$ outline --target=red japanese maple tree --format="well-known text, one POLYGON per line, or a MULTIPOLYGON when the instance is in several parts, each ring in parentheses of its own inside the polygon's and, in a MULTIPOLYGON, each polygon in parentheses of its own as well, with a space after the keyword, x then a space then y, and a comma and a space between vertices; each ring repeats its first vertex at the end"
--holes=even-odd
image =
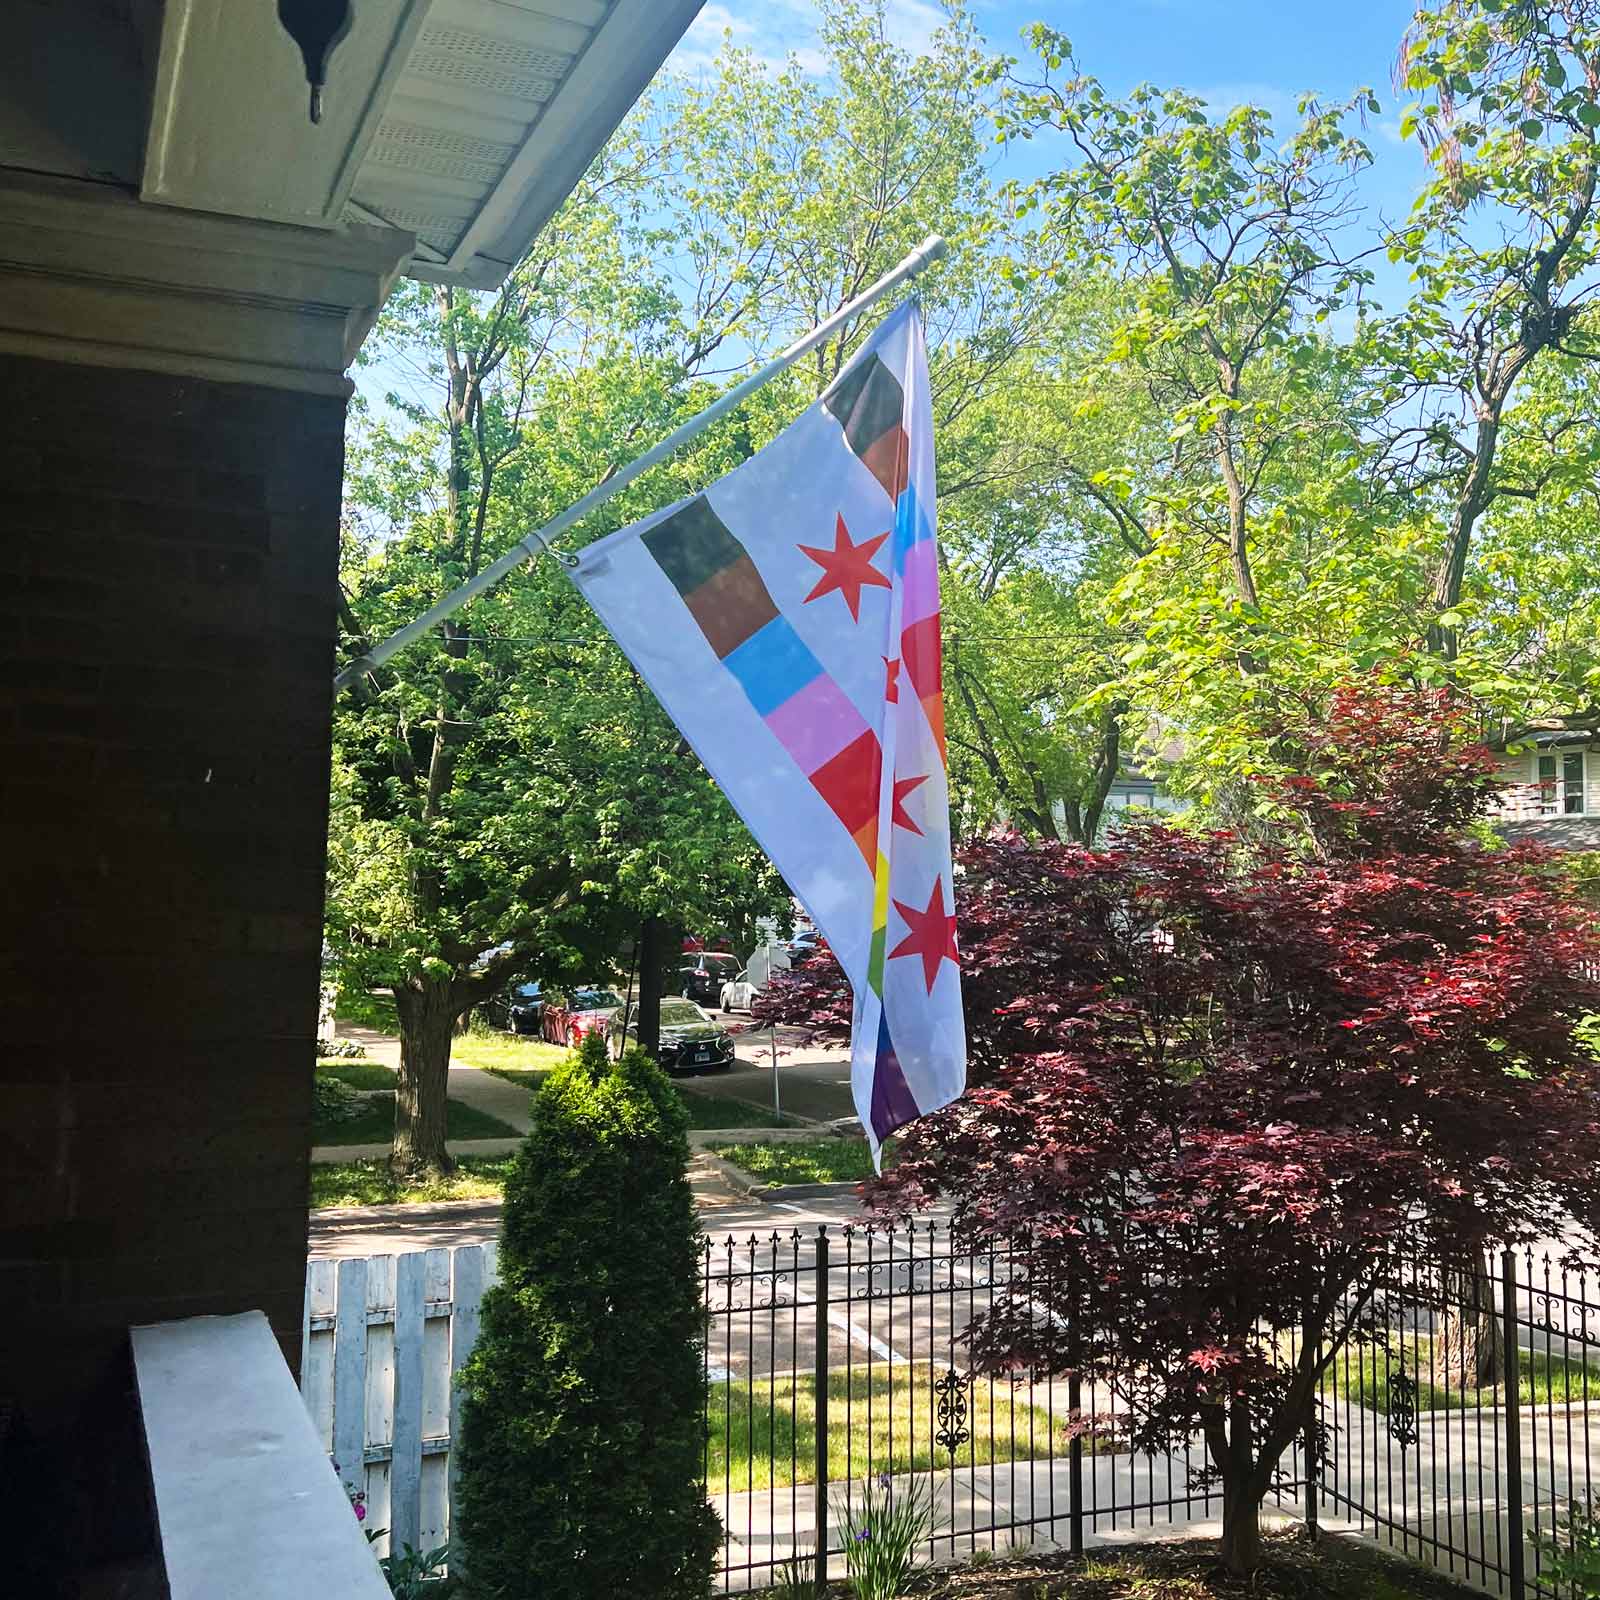
MULTIPOLYGON (((1200 1434, 1224 1505, 1224 1559, 1237 1572, 1259 1560, 1259 1508, 1282 1455, 1309 1419, 1322 1373, 1348 1340, 1365 1337, 1370 1302, 1397 1237, 1444 1262, 1469 1262, 1492 1245, 1555 1235, 1600 1221, 1600 1067, 1573 1036, 1580 1017, 1600 1010, 1597 928, 1544 851, 1483 849, 1467 833, 1495 789, 1488 753, 1459 743, 1463 727, 1445 699, 1360 686, 1341 691, 1315 725, 1278 730, 1299 775, 1264 787, 1281 809, 1269 843, 1154 825, 1127 830, 1101 851, 994 836, 965 848, 957 909, 975 1084, 958 1104, 908 1129, 897 1161, 868 1197, 891 1215, 950 1201, 957 1238, 979 1251, 1020 1232, 1032 1238, 1031 1270, 970 1329, 973 1365, 986 1372, 1079 1370, 1116 1391, 1131 1413, 1134 1448, 1169 1450, 1200 1434), (1293 1350, 1271 1330, 1298 1329, 1293 1350)), ((768 993, 764 1015, 848 1023, 842 975, 825 955, 768 993)))

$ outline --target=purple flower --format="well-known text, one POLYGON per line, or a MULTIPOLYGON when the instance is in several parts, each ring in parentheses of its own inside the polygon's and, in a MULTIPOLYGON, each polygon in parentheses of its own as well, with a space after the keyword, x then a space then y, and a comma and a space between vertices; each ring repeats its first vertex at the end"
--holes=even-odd
POLYGON ((359 1498, 353 1502, 353 1508, 355 1516, 358 1522, 364 1521, 367 1514, 365 1506, 359 1498))
POLYGON ((855 1537, 857 1542, 862 1542, 869 1541, 871 1536, 869 1529, 864 1528, 857 1533, 855 1537))

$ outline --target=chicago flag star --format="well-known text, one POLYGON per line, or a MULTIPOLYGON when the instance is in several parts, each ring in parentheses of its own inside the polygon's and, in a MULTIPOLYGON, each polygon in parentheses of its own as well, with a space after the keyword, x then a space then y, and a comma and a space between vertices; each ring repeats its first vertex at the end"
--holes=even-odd
POLYGON ((892 1130, 955 1099, 965 1087, 966 1049, 954 915, 944 730, 931 407, 920 318, 910 303, 885 321, 822 397, 768 447, 703 492, 582 551, 574 579, 825 935, 854 988, 852 1083, 857 1109, 875 1153, 892 1130))

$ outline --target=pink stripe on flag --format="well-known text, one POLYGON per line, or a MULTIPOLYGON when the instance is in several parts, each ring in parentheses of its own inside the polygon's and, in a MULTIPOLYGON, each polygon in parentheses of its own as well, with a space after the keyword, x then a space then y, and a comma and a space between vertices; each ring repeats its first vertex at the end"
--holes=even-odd
POLYGON ((940 608, 936 543, 928 538, 913 546, 906 556, 902 577, 902 626, 907 627, 938 612, 940 608))
POLYGON ((764 721, 803 771, 809 776, 867 731, 867 726, 857 709, 835 682, 826 675, 820 675, 765 716, 764 721))

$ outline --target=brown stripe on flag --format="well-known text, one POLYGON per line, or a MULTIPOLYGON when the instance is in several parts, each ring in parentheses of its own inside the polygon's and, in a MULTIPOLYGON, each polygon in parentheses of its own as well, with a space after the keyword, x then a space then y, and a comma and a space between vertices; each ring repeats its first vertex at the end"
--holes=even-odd
POLYGON ((640 539, 679 593, 686 596, 708 579, 745 556, 745 549, 731 534, 702 494, 647 530, 640 539))
POLYGON ((841 423, 850 449, 861 458, 890 429, 901 425, 903 420, 903 392, 899 383, 880 358, 875 355, 844 376, 824 398, 825 408, 841 423))
POLYGON ((878 439, 859 457, 881 484, 892 500, 897 501, 908 481, 909 440, 904 428, 897 424, 878 439))
POLYGON ((685 604, 719 659, 724 658, 778 614, 778 609, 751 558, 745 553, 684 596, 685 604))

